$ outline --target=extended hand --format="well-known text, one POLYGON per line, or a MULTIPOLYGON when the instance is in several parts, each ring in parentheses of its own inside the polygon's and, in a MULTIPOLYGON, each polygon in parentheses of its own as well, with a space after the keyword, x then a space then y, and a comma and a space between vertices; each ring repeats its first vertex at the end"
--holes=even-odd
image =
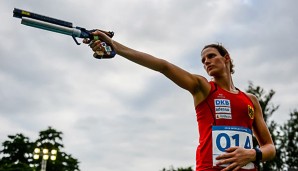
POLYGON ((220 171, 235 171, 239 170, 239 169, 255 159, 255 150, 251 149, 246 149, 242 147, 233 147, 226 149, 226 153, 219 155, 216 159, 220 161, 217 164, 217 165, 228 164, 228 166, 220 171))
MULTIPOLYGON (((106 54, 110 54, 112 50, 110 47, 113 47, 113 40, 103 32, 102 32, 98 30, 94 32, 92 32, 93 37, 94 35, 94 40, 86 39, 83 40, 83 43, 88 44, 95 53, 92 55, 96 58, 101 58, 106 54)), ((115 54, 115 51, 113 56, 112 54, 111 56, 112 58, 115 54)), ((110 58, 109 56, 105 58, 110 58)))

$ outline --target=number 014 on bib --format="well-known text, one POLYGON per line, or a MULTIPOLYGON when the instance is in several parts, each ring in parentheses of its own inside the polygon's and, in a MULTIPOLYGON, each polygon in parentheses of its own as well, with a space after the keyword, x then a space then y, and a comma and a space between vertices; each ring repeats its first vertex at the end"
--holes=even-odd
MULTIPOLYGON (((236 126, 213 126, 212 129, 212 138, 213 158, 213 166, 216 166, 217 161, 218 162, 215 158, 219 155, 224 153, 227 148, 238 146, 238 147, 242 147, 246 149, 252 149, 253 146, 252 141, 252 132, 250 129, 242 127, 236 126)), ((255 168, 253 163, 250 163, 245 166, 241 168, 246 169, 251 169, 255 168)), ((227 165, 222 166, 226 168, 227 165)))

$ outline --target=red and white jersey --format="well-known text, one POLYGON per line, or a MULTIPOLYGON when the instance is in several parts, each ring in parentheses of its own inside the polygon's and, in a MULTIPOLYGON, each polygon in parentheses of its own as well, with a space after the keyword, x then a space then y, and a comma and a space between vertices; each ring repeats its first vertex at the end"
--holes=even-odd
MULTIPOLYGON (((199 144, 197 149, 196 158, 196 171, 206 170, 211 171, 217 171, 223 169, 213 165, 214 147, 214 136, 212 139, 212 128, 217 127, 222 128, 219 126, 232 127, 238 127, 246 129, 252 130, 252 126, 254 119, 254 106, 252 102, 248 96, 244 93, 240 91, 236 94, 227 91, 218 86, 214 82, 210 81, 211 88, 210 93, 206 99, 202 102, 196 106, 195 111, 196 110, 198 126, 199 136, 199 144)), ((251 171, 256 169, 243 169, 243 171, 251 171)), ((253 145, 248 142, 248 145, 252 147, 253 145)), ((228 147, 225 144, 224 147, 228 147)))

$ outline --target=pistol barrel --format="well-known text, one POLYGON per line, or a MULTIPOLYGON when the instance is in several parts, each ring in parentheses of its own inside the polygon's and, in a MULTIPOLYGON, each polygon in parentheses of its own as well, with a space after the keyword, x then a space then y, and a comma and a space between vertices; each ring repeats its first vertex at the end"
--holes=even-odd
POLYGON ((81 31, 79 29, 66 27, 64 26, 53 24, 48 22, 42 21, 35 19, 26 17, 22 17, 22 19, 21 24, 22 24, 33 27, 46 30, 55 32, 59 33, 76 37, 80 37, 81 33, 81 31))

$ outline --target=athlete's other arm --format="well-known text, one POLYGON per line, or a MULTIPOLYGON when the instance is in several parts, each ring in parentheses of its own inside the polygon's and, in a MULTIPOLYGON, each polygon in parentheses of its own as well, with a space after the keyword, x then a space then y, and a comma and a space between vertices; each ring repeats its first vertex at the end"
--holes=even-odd
POLYGON ((262 153, 262 161, 266 161, 271 160, 275 157, 276 152, 275 147, 268 128, 264 120, 262 111, 258 100, 255 95, 249 94, 248 95, 251 99, 254 105, 255 109, 255 117, 253 127, 253 132, 257 140, 260 147, 260 149, 262 153))
MULTIPOLYGON (((113 47, 117 54, 133 62, 151 69, 159 72, 163 74, 171 80, 176 84, 182 88, 188 91, 193 95, 195 99, 195 103, 197 103, 206 97, 209 92, 210 86, 206 78, 201 76, 192 74, 175 65, 170 63, 166 60, 155 57, 149 54, 132 49, 125 46, 116 41, 113 40, 106 35, 99 31, 93 32, 93 34, 100 37, 100 39, 111 45, 113 47)), ((98 51, 102 50, 101 41, 97 40, 90 44, 93 51, 98 51)), ((85 40, 84 41, 85 43, 89 43, 85 40)))

